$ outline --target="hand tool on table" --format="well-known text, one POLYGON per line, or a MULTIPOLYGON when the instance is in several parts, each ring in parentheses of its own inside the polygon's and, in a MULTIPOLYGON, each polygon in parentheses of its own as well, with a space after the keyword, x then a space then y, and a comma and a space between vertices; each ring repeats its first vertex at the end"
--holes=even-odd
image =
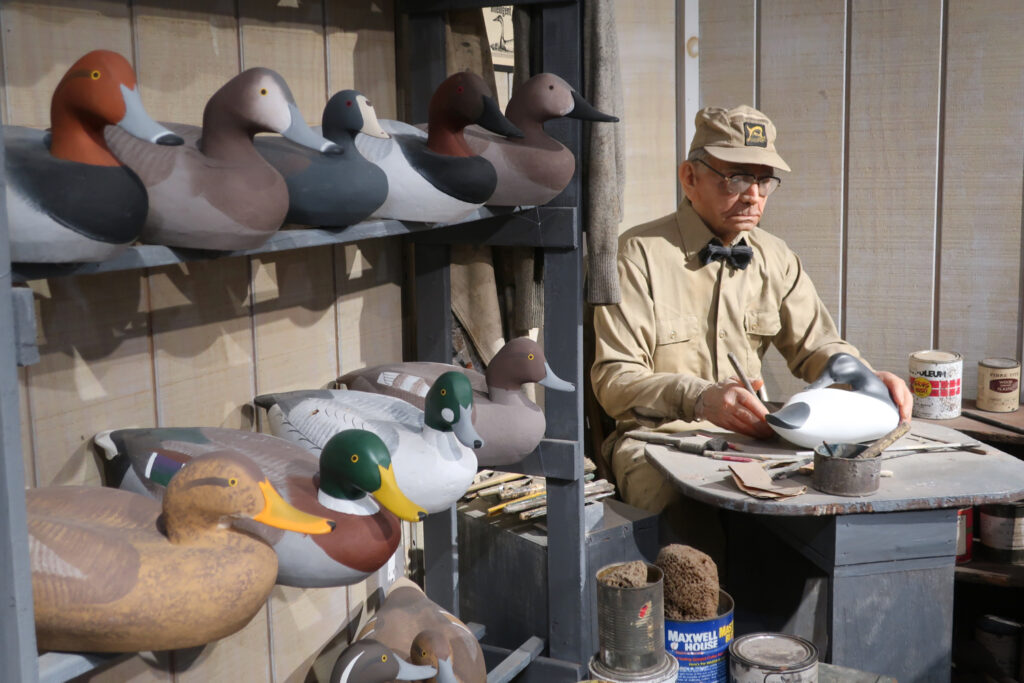
POLYGON ((727 357, 745 388, 760 401, 761 401, 763 406, 764 397, 753 388, 752 384, 741 367, 737 358, 733 352, 728 352, 727 357))
POLYGON ((864 451, 852 457, 859 459, 868 459, 876 457, 887 447, 891 445, 909 431, 910 427, 910 423, 906 421, 901 421, 895 428, 872 443, 864 451))
POLYGON ((710 458, 738 462, 750 462, 754 460, 745 454, 741 456, 734 455, 727 451, 729 444, 724 437, 708 437, 703 442, 693 438, 672 434, 639 430, 628 431, 624 436, 647 442, 667 445, 683 452, 710 458))

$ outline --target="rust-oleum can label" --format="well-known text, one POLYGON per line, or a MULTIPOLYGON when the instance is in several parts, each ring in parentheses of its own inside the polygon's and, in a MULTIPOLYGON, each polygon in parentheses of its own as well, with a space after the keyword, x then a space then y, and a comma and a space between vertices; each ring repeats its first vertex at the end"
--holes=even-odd
POLYGON ((909 359, 909 382, 913 397, 913 416, 928 419, 950 419, 960 416, 962 393, 962 357, 959 353, 936 350, 927 350, 911 353, 909 359))
POLYGON ((1004 358, 988 358, 979 362, 978 369, 978 384, 976 405, 978 409, 993 412, 1012 412, 1017 410, 1019 406, 1020 384, 1020 363, 1014 359, 1004 358))

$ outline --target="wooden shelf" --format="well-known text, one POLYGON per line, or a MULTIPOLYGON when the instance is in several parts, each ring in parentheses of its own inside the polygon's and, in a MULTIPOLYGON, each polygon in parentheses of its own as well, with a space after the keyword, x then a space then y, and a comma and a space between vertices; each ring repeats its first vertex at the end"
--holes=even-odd
POLYGON ((482 207, 460 222, 448 224, 432 224, 407 221, 384 220, 364 222, 341 228, 301 228, 285 229, 276 233, 260 248, 228 252, 149 245, 132 246, 111 259, 94 263, 58 264, 12 264, 13 281, 18 282, 55 277, 90 274, 164 266, 187 262, 257 255, 319 246, 347 244, 368 239, 403 236, 425 243, 468 243, 495 246, 529 246, 576 249, 579 240, 575 229, 576 207, 482 207))
POLYGON ((982 560, 973 560, 961 565, 957 565, 955 569, 955 578, 959 581, 1005 587, 1019 588, 1024 586, 1024 565, 982 560))

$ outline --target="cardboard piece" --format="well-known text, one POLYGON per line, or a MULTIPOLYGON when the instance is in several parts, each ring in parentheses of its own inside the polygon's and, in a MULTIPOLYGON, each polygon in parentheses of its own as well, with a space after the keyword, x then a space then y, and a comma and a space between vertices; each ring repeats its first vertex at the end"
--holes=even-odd
POLYGON ((760 463, 730 463, 729 468, 739 489, 757 498, 778 499, 792 497, 806 492, 806 486, 789 486, 781 485, 774 481, 760 463))

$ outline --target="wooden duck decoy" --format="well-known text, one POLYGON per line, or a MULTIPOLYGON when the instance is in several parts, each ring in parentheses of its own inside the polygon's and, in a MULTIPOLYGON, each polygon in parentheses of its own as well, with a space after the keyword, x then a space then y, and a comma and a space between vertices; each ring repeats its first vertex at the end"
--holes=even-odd
POLYGON ((431 679, 438 673, 435 667, 409 664, 390 649, 373 639, 365 639, 353 643, 343 651, 333 668, 329 678, 329 683, 390 683, 394 681, 419 681, 431 679))
POLYGON ((180 247, 230 251, 260 247, 282 224, 288 211, 288 187, 280 174, 257 152, 252 141, 257 132, 277 132, 296 143, 326 154, 340 153, 338 145, 313 132, 305 122, 283 77, 268 68, 249 68, 228 81, 208 101, 204 111, 202 128, 179 124, 167 125, 186 140, 181 148, 160 148, 123 134, 108 126, 105 138, 116 156, 138 174, 149 192, 149 212, 141 235, 144 242, 180 247))
POLYGON ((888 389, 878 376, 854 356, 846 353, 837 353, 830 357, 823 371, 817 380, 790 398, 782 408, 766 416, 767 423, 779 435, 788 441, 806 448, 815 448, 825 441, 832 443, 855 443, 877 439, 893 430, 899 422, 899 412, 891 397, 888 389), (847 384, 851 389, 830 388, 834 384, 847 384))
POLYGON ((372 217, 435 223, 458 221, 481 206, 492 196, 497 183, 497 176, 491 163, 475 154, 466 141, 463 131, 467 125, 475 123, 499 135, 518 137, 523 134, 503 116, 482 78, 470 72, 459 72, 444 80, 433 93, 429 106, 429 134, 402 122, 382 120, 382 127, 393 137, 389 141, 357 135, 355 144, 365 157, 383 169, 388 179, 388 194, 383 204, 373 212, 372 217))
POLYGON ((241 455, 221 452, 195 458, 171 479, 162 503, 137 494, 109 488, 77 486, 30 489, 26 493, 37 641, 41 649, 98 652, 181 649, 201 645, 238 631, 260 610, 271 590, 277 573, 277 557, 270 545, 224 522, 241 517, 303 533, 328 533, 333 523, 296 510, 277 494, 256 465, 241 455))
POLYGON ((356 133, 384 139, 391 137, 381 128, 371 103, 364 95, 354 90, 342 90, 331 97, 322 114, 322 134, 341 148, 341 154, 325 155, 282 138, 260 137, 255 142, 257 150, 284 178, 288 186, 289 204, 286 222, 317 226, 347 226, 364 220, 385 201, 388 190, 387 176, 380 168, 363 157, 357 149, 354 140, 356 133))
POLYGON ((361 631, 358 638, 372 638, 396 652, 411 652, 410 661, 426 663, 437 669, 436 683, 485 683, 487 676, 482 650, 472 632, 458 619, 428 599, 421 589, 409 579, 399 578, 392 586, 376 614, 361 631))
POLYGON ((224 428, 198 427, 113 430, 99 434, 93 440, 111 462, 108 484, 162 499, 167 478, 191 459, 205 453, 227 451, 241 453, 253 461, 287 502, 305 512, 332 520, 336 532, 325 536, 311 536, 239 521, 239 527, 260 537, 278 551, 278 584, 303 587, 346 586, 363 580, 390 560, 401 540, 401 528, 397 518, 418 522, 426 513, 408 499, 397 486, 389 452, 377 435, 361 430, 345 430, 329 439, 317 458, 305 449, 283 439, 259 433, 224 428))
POLYGON ((494 135, 476 126, 468 127, 464 135, 470 147, 494 166, 497 176, 496 188, 486 205, 503 206, 544 205, 559 194, 567 186, 575 171, 576 159, 571 151, 544 131, 543 122, 555 118, 566 117, 599 122, 617 122, 619 118, 598 111, 562 78, 550 73, 539 73, 516 88, 506 107, 505 116, 524 133, 522 138, 507 138, 494 135))
POLYGON ((444 372, 455 370, 467 375, 473 387, 473 424, 486 444, 475 452, 480 467, 490 467, 518 462, 535 450, 545 433, 546 423, 543 410, 530 400, 523 389, 525 383, 534 382, 558 391, 574 391, 574 385, 558 377, 551 369, 539 344, 528 337, 511 339, 493 358, 483 373, 442 363, 415 362, 388 364, 353 371, 339 378, 337 383, 349 389, 396 396, 422 409, 424 397, 436 378, 444 372))
POLYGON ((148 204, 146 189, 135 173, 117 161, 103 139, 103 126, 115 126, 127 136, 159 145, 182 145, 181 138, 152 120, 143 108, 134 71, 126 59, 113 51, 98 50, 89 52, 73 64, 55 88, 51 103, 51 128, 50 132, 17 126, 4 126, 7 216, 10 228, 11 260, 15 262, 40 263, 102 261, 118 253, 138 238, 145 220, 148 204))
POLYGON ((334 390, 295 391, 257 396, 254 403, 266 409, 271 433, 301 445, 316 454, 333 434, 349 428, 365 429, 378 435, 390 451, 398 485, 410 500, 430 513, 442 511, 451 506, 468 488, 477 470, 477 460, 473 449, 485 445, 472 423, 473 393, 468 379, 461 373, 451 372, 439 376, 425 398, 424 410, 395 397, 356 391, 334 390))

